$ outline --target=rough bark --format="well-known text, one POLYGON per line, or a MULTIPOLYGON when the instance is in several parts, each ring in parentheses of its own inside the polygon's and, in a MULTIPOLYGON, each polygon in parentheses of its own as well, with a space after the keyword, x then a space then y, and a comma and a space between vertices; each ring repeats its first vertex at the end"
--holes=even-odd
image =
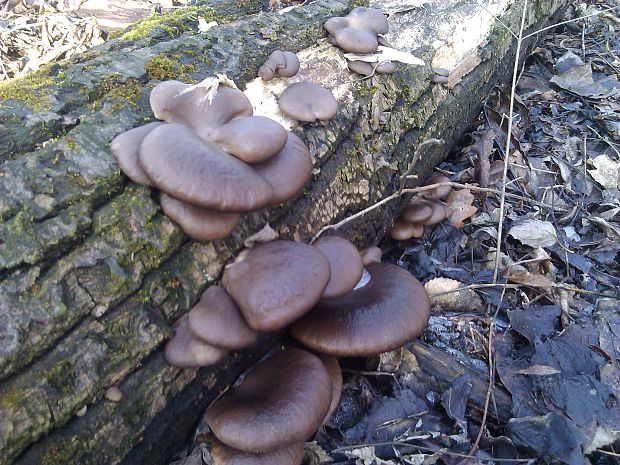
MULTIPOLYGON (((340 220, 394 192, 420 141, 435 137, 444 138, 448 146, 424 151, 413 170, 422 180, 445 155, 450 144, 466 129, 492 85, 507 81, 514 52, 514 39, 494 18, 471 2, 455 0, 392 15, 390 40, 401 49, 406 49, 427 61, 424 67, 401 65, 396 75, 360 81, 342 68, 342 60, 332 46, 315 42, 325 36, 321 25, 330 16, 343 14, 360 2, 319 0, 285 14, 267 13, 244 16, 261 10, 267 2, 214 0, 153 22, 145 23, 71 61, 55 65, 28 78, 0 86, 0 218, 0 464, 164 464, 188 436, 203 409, 234 378, 268 349, 278 335, 266 335, 255 347, 234 354, 218 366, 201 370, 175 370, 164 364, 160 346, 171 334, 170 323, 190 308, 206 287, 216 281, 224 266, 242 248, 243 240, 269 222, 285 238, 306 241, 324 225, 340 220), (339 95, 341 110, 329 124, 294 128, 310 147, 316 163, 312 181, 296 199, 271 210, 248 214, 229 239, 203 244, 190 241, 162 214, 152 190, 127 182, 108 150, 109 141, 117 134, 151 119, 147 95, 157 79, 178 78, 194 82, 216 73, 225 73, 241 87, 252 79, 259 66, 274 49, 301 51, 304 58, 301 77, 321 82, 339 95), (440 58, 461 62, 459 70, 468 71, 451 88, 431 83, 429 62, 441 63, 440 58), (439 25, 460 25, 473 18, 489 28, 460 53, 452 46, 463 38, 439 25), (119 403, 103 400, 105 389, 118 384, 124 396, 119 403), (220 24, 203 33, 197 32, 197 18, 216 19, 220 24), (429 44, 440 38, 448 44, 435 50, 429 44)), ((396 201, 347 226, 345 234, 361 247, 380 240, 404 200, 396 201)), ((567 0, 535 0, 528 2, 527 31, 532 31, 556 19, 567 0)), ((500 0, 497 9, 503 23, 517 30, 524 1, 500 0)), ((536 43, 530 39, 524 53, 536 43)))

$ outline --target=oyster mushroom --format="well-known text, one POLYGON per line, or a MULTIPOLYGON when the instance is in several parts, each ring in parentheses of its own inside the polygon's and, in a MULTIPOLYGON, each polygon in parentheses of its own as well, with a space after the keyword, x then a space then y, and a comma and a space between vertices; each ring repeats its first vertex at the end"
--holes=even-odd
POLYGON ((204 420, 218 440, 230 447, 242 451, 254 453, 264 453, 277 450, 288 444, 302 443, 312 435, 320 427, 330 408, 333 389, 332 381, 324 363, 316 356, 306 351, 298 349, 288 349, 261 362, 250 371, 239 385, 233 387, 207 409, 204 420))
POLYGON ((300 65, 299 59, 295 53, 288 51, 283 51, 277 50, 272 52, 267 61, 259 68, 258 75, 260 77, 266 81, 272 80, 277 75, 284 77, 292 77, 299 71, 300 65))
POLYGON ((278 100, 279 107, 283 114, 295 120, 306 122, 315 122, 316 120, 327 121, 331 119, 338 111, 338 103, 331 92, 320 85, 312 82, 298 82, 289 86, 283 91, 278 100))
POLYGON ((309 312, 292 325, 291 332, 294 338, 302 344, 318 352, 339 356, 362 356, 378 354, 397 348, 419 336, 427 324, 430 314, 430 300, 423 286, 407 271, 397 266, 389 264, 378 264, 367 267, 371 277, 369 283, 337 299, 321 301, 309 312))

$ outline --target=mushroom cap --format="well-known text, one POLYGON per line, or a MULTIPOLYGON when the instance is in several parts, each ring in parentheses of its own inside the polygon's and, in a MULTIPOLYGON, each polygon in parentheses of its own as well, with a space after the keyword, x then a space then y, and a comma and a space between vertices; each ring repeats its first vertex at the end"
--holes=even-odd
POLYGON ((345 18, 347 18, 350 26, 377 34, 386 34, 389 29, 387 18, 379 9, 360 6, 353 9, 349 12, 345 18))
POLYGON ((372 246, 359 251, 362 258, 363 265, 366 267, 372 264, 376 264, 381 263, 382 256, 382 252, 380 248, 376 246, 372 246))
POLYGON ((240 216, 238 213, 225 212, 214 210, 209 210, 194 206, 176 199, 162 192, 160 199, 160 203, 164 214, 170 218, 182 228, 186 235, 195 240, 204 242, 214 240, 221 239, 227 236, 237 226, 240 216))
POLYGON ((256 454, 235 449, 224 444, 216 439, 210 439, 212 446, 210 451, 211 455, 214 460, 214 465, 298 465, 302 462, 304 450, 304 442, 299 442, 285 445, 270 452, 260 454, 256 454))
POLYGON ((283 77, 292 77, 299 71, 300 65, 299 59, 295 53, 288 51, 283 51, 277 50, 272 52, 267 61, 259 69, 258 76, 268 81, 274 78, 276 74, 277 74, 283 77))
POLYGON ((332 395, 332 381, 323 362, 316 356, 306 351, 298 349, 288 349, 263 361, 254 367, 240 384, 232 388, 207 409, 204 420, 218 439, 229 446, 246 452, 261 453, 275 450, 286 444, 302 442, 311 436, 321 425, 330 407, 332 395))
POLYGON ((287 140, 288 133, 285 128, 272 119, 262 116, 250 116, 237 119, 227 123, 215 129, 211 136, 211 142, 215 143, 224 151, 250 164, 266 161, 279 153, 283 148, 287 140))
POLYGON ((312 308, 321 297, 330 277, 329 262, 315 247, 290 241, 276 240, 252 247, 242 260, 234 263, 227 268, 222 279, 222 284, 239 307, 250 327, 258 331, 273 331, 283 328, 312 308))
POLYGON ((352 61, 348 61, 348 68, 352 71, 365 76, 369 76, 373 74, 373 72, 377 74, 390 74, 394 72, 397 68, 396 64, 392 61, 386 61, 379 63, 369 63, 364 61, 358 60, 354 60, 352 61))
POLYGON ((289 86, 283 91, 278 100, 279 107, 283 114, 295 120, 306 122, 314 122, 318 119, 324 121, 330 120, 338 111, 338 103, 329 90, 316 83, 310 82, 297 82, 289 86))
MULTIPOLYGON (((447 185, 437 187, 431 190, 425 191, 421 194, 422 197, 433 200, 439 200, 443 199, 448 196, 451 190, 451 186, 447 185)), ((450 182, 450 178, 444 175, 440 174, 436 174, 431 177, 426 183, 426 185, 438 184, 439 183, 450 182)))
POLYGON ((295 196, 303 187, 311 176, 313 165, 309 150, 305 144, 298 136, 288 131, 286 143, 280 152, 274 157, 264 162, 254 165, 255 172, 261 176, 271 187, 272 191, 272 196, 270 204, 275 205, 288 200, 295 196))
POLYGON ((171 365, 180 368, 194 368, 214 364, 226 357, 227 351, 209 344, 196 337, 189 328, 187 313, 174 324, 175 336, 166 343, 164 354, 167 362, 171 365))
POLYGON ((207 209, 237 212, 254 210, 264 207, 272 200, 272 188, 249 165, 224 152, 214 145, 199 139, 191 129, 181 124, 171 123, 157 127, 146 136, 141 146, 139 157, 140 163, 147 175, 158 188, 169 195, 184 202, 207 209))
POLYGON ((407 204, 401 213, 400 218, 405 221, 412 223, 418 223, 423 224, 432 217, 433 211, 431 207, 427 205, 417 204, 407 204))
POLYGON ((349 241, 341 237, 335 236, 325 236, 318 240, 314 245, 329 261, 330 271, 330 279, 323 293, 322 299, 331 299, 343 296, 352 290, 359 281, 363 273, 364 268, 361 256, 357 248, 349 241))
POLYGON ((411 203, 413 205, 421 205, 430 207, 432 211, 432 215, 429 219, 424 222, 424 225, 433 225, 437 224, 441 222, 448 217, 449 213, 449 209, 444 203, 439 200, 431 200, 423 199, 418 197, 413 199, 411 203))
POLYGON ((162 82, 155 86, 151 92, 150 97, 151 108, 158 119, 173 123, 183 123, 194 129, 199 137, 206 141, 211 141, 213 129, 238 118, 247 117, 253 114, 252 105, 244 93, 237 89, 220 84, 211 102, 208 100, 209 90, 195 85, 190 91, 191 85, 172 80, 162 82))
POLYGON ((397 266, 389 264, 378 264, 367 267, 371 277, 370 283, 338 299, 322 301, 312 310, 291 326, 291 333, 299 342, 321 353, 343 356, 364 356, 382 353, 399 347, 420 335, 428 322, 430 309, 430 300, 423 286, 407 271, 397 266))
POLYGON ((337 407, 341 398, 343 383, 342 371, 337 358, 333 356, 324 354, 317 354, 323 363, 332 381, 332 397, 329 410, 322 424, 326 424, 337 407))
POLYGON ((347 52, 359 54, 367 54, 376 52, 378 48, 378 42, 376 34, 351 27, 345 27, 336 31, 333 36, 336 44, 347 52))
POLYGON ((223 288, 216 286, 210 286, 202 295, 198 303, 190 310, 188 318, 189 328, 195 336, 212 345, 225 349, 231 350, 244 348, 254 343, 257 338, 258 334, 248 326, 239 309, 228 293, 223 288))
POLYGON ((400 241, 409 239, 413 237, 421 237, 417 235, 422 228, 422 235, 423 233, 423 225, 416 224, 397 218, 392 226, 388 232, 389 235, 392 239, 400 241))
POLYGON ((154 129, 164 123, 160 122, 154 122, 137 127, 120 134, 113 139, 110 145, 110 149, 112 153, 116 158, 123 173, 129 177, 134 182, 147 186, 152 186, 151 181, 142 168, 139 163, 138 158, 140 146, 144 138, 154 129))
POLYGON ((450 72, 448 69, 440 67, 432 67, 432 72, 438 76, 447 77, 449 76, 450 72))

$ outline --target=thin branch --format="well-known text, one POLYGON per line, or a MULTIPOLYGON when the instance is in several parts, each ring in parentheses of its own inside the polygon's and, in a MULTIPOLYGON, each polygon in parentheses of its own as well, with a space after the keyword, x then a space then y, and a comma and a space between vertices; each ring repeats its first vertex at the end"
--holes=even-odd
MULTIPOLYGON (((462 189, 469 189, 473 191, 488 193, 498 196, 502 195, 501 191, 491 188, 484 188, 477 186, 468 184, 453 182, 442 182, 414 188, 408 188, 395 193, 360 211, 336 223, 327 225, 321 228, 309 242, 311 244, 315 242, 323 233, 329 230, 336 230, 345 225, 355 220, 395 199, 407 194, 416 194, 437 188, 443 186, 449 186, 462 189)), ((505 193, 505 197, 518 199, 547 210, 554 210, 564 212, 569 210, 549 205, 545 203, 516 194, 509 193, 505 193)))
POLYGON ((500 206, 498 228, 496 243, 496 252, 493 276, 493 283, 496 283, 499 271, 501 253, 501 247, 503 231, 503 221, 505 213, 506 183, 508 169, 510 157, 511 137, 512 133, 513 117, 515 94, 519 69, 519 60, 521 48, 523 40, 522 36, 525 25, 526 14, 527 12, 528 0, 525 0, 522 15, 519 36, 517 40, 510 98, 506 144, 504 159, 503 173, 500 206))
POLYGON ((484 457, 479 457, 448 451, 449 450, 438 449, 412 444, 400 441, 387 441, 384 442, 347 446, 335 449, 331 452, 340 453, 356 449, 367 447, 394 446, 400 447, 401 446, 415 448, 419 450, 434 453, 449 455, 455 457, 480 460, 481 461, 508 462, 515 462, 526 463, 535 459, 515 459, 484 457))
POLYGON ((533 32, 522 37, 522 41, 527 39, 535 35, 546 31, 554 28, 558 26, 574 22, 591 17, 600 15, 604 13, 615 9, 620 8, 620 6, 612 6, 597 12, 575 18, 551 25, 533 32))

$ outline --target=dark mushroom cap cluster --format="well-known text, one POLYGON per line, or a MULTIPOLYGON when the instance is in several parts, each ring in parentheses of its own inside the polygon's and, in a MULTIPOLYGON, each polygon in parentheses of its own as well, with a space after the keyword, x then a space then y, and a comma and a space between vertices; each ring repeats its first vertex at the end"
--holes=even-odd
MULTIPOLYGON (((396 240, 404 240, 421 237, 424 233, 424 226, 436 225, 449 216, 449 210, 446 204, 441 200, 446 198, 450 192, 451 186, 439 186, 433 189, 428 190, 419 196, 414 198, 403 210, 400 215, 395 221, 389 232, 390 237, 396 240)), ((449 182, 449 178, 443 175, 435 175, 429 179, 427 185, 449 182)))
POLYGON ((214 444, 212 454, 217 465, 293 465, 301 462, 304 442, 324 423, 339 400, 342 386, 342 373, 335 357, 317 356, 302 349, 290 348, 274 355, 255 366, 238 385, 232 388, 207 409, 203 419, 217 439, 214 444))
MULTIPOLYGON (((348 15, 343 17, 333 17, 326 21, 324 27, 330 34, 330 41, 348 53, 364 54, 371 54, 377 52, 379 46, 383 41, 380 35, 388 33, 388 22, 386 16, 378 9, 363 7, 357 7, 350 11, 348 15)), ((348 65, 351 71, 368 76, 375 73, 384 74, 392 74, 396 69, 396 64, 390 61, 378 62, 368 62, 360 60, 351 60, 348 65)))
POLYGON ((199 85, 191 86, 178 81, 166 81, 157 85, 151 92, 150 103, 155 116, 165 121, 148 124, 120 134, 112 141, 111 149, 123 171, 136 183, 157 187, 162 192, 161 201, 163 212, 180 225, 189 236, 197 240, 206 241, 226 237, 239 221, 239 213, 252 211, 282 202, 294 196, 308 180, 312 169, 312 161, 307 147, 296 135, 287 131, 278 123, 266 117, 254 116, 252 107, 246 96, 239 90, 221 83, 208 88, 199 85))
POLYGON ((180 318, 175 325, 175 336, 167 342, 165 349, 165 356, 168 363, 179 368, 192 368, 209 365, 219 362, 230 350, 239 349, 250 345, 256 340, 258 333, 249 327, 236 304, 227 292, 221 287, 211 286, 203 293, 199 302, 191 309, 189 313, 180 318))
POLYGON ((295 53, 288 51, 283 51, 277 50, 272 52, 267 61, 259 68, 258 75, 260 77, 266 81, 272 80, 277 75, 283 77, 292 77, 299 71, 300 65, 299 59, 295 53))

